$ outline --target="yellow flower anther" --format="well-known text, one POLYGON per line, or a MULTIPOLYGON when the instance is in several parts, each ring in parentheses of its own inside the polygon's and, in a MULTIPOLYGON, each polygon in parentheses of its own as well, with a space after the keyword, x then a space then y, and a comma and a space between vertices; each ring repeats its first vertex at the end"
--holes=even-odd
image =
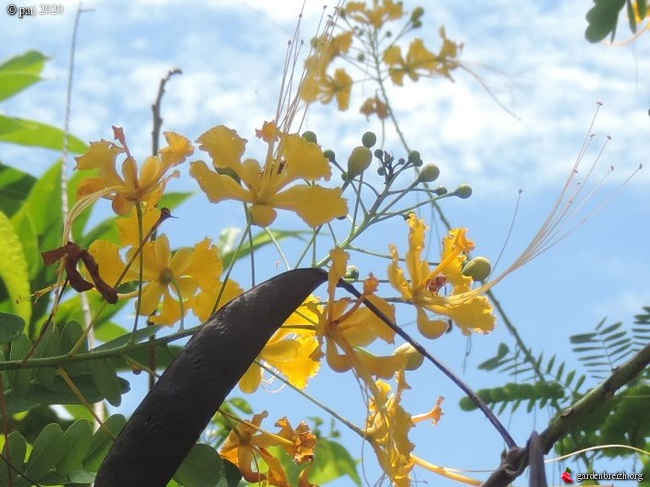
POLYGON ((491 272, 491 263, 487 258, 482 256, 478 256, 469 261, 463 268, 462 273, 463 275, 471 277, 475 281, 483 281, 487 279, 491 272))

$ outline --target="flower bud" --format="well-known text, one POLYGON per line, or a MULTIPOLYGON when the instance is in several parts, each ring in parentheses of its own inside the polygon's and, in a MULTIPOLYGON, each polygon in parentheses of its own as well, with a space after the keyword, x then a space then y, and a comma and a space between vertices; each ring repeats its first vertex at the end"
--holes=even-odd
POLYGON ((417 163, 421 158, 419 151, 415 150, 411 150, 408 155, 408 161, 411 163, 417 163))
POLYGON ((334 151, 330 149, 326 149, 328 150, 323 151, 323 155, 331 162, 335 161, 336 159, 336 157, 334 151))
POLYGON ((491 272, 491 262, 485 257, 479 256, 472 259, 467 263, 465 265, 462 270, 462 274, 471 277, 475 281, 483 281, 488 278, 491 272))
POLYGON ((420 6, 418 6, 412 11, 411 16, 411 21, 417 21, 422 17, 424 13, 424 9, 420 6))
POLYGON ((352 179, 361 174, 368 168, 372 160, 372 153, 369 148, 362 146, 356 146, 353 150, 348 159, 348 179, 352 179))
POLYGON ((376 135, 372 132, 369 131, 364 133, 361 140, 364 147, 371 148, 376 144, 377 139, 376 135))
POLYGON ((312 131, 305 131, 302 135, 303 138, 312 143, 317 143, 317 138, 316 134, 312 131))
POLYGON ((343 278, 345 281, 352 282, 358 280, 359 276, 360 275, 359 270, 356 266, 352 265, 350 265, 346 267, 346 272, 343 278))
POLYGON ((395 349, 393 353, 394 356, 402 356, 406 357, 406 370, 415 370, 421 366, 424 360, 423 355, 419 352, 409 343, 404 343, 395 349))
POLYGON ((472 193, 472 189, 469 185, 465 184, 463 184, 458 186, 458 187, 454 192, 454 194, 458 197, 462 199, 466 199, 470 197, 472 193))
POLYGON ((439 177, 440 171, 437 165, 433 164, 428 164, 421 168, 418 178, 420 182, 433 182, 439 177))

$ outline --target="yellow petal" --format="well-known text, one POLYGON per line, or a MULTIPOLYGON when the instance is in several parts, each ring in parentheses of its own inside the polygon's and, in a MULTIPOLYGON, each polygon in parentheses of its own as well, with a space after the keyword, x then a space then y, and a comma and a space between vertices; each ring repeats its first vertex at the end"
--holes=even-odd
POLYGON ((417 309, 417 326, 419 331, 425 338, 434 339, 438 338, 446 332, 449 326, 447 321, 438 319, 432 320, 428 317, 426 312, 423 308, 418 306, 417 309))
MULTIPOLYGON (((126 266, 119 255, 119 249, 117 245, 111 242, 100 240, 95 240, 90 246, 88 250, 95 260, 99 267, 99 272, 104 281, 111 286, 115 284, 118 278, 126 266)), ((132 274, 130 280, 137 279, 137 275, 132 274)), ((125 279, 124 282, 128 282, 129 279, 125 279)))
MULTIPOLYGON (((119 239, 122 246, 130 246, 137 247, 140 245, 139 228, 137 213, 134 209, 127 218, 118 218, 117 223, 119 235, 119 239)), ((147 207, 143 213, 142 232, 144 238, 160 217, 160 210, 154 207, 147 207)))
POLYGON ((83 155, 75 158, 77 162, 75 170, 85 170, 98 169, 100 178, 107 180, 109 187, 122 181, 115 170, 116 159, 118 155, 123 153, 124 149, 108 141, 103 140, 91 143, 88 151, 83 155))
POLYGON ((209 153, 212 159, 214 166, 218 168, 229 168, 237 172, 239 166, 246 147, 247 140, 240 137, 235 130, 229 128, 223 125, 219 125, 203 133, 197 140, 201 144, 199 148, 209 153))
POLYGON ((347 203, 345 199, 341 197, 342 191, 340 188, 327 189, 317 185, 312 186, 300 185, 296 185, 276 195, 267 203, 273 207, 286 209, 294 211, 310 226, 315 227, 327 223, 335 218, 344 216, 348 213, 347 203))
MULTIPOLYGON (((300 389, 304 389, 307 385, 309 379, 317 374, 321 363, 313 358, 313 354, 319 346, 318 341, 313 337, 299 336, 289 340, 294 344, 290 347, 285 347, 284 354, 276 353, 272 355, 262 352, 264 360, 284 374, 289 382, 294 386, 300 389)), ((281 340, 284 342, 290 341, 288 340, 281 340)))
POLYGON ((191 163, 190 168, 190 175, 195 178, 210 201, 214 203, 230 199, 247 202, 253 202, 250 192, 241 187, 233 178, 227 175, 221 175, 209 169, 203 161, 196 161, 191 163))
POLYGON ((268 205, 262 204, 254 204, 250 209, 250 217, 252 223, 261 227, 265 228, 269 226, 274 222, 277 217, 277 213, 274 208, 268 205))
POLYGON ((260 384, 262 379, 262 375, 263 371, 257 363, 252 363, 248 369, 244 374, 240 380, 238 384, 241 391, 245 393, 250 394, 254 393, 258 388, 260 384))
POLYGON ((177 165, 181 163, 195 151, 189 139, 177 133, 168 131, 163 134, 165 136, 168 146, 160 150, 159 153, 164 167, 167 168, 177 165))
POLYGON ((156 310, 166 288, 158 282, 153 281, 144 286, 142 293, 141 302, 138 314, 146 316, 151 315, 156 310))
POLYGON ((282 144, 282 153, 286 161, 286 175, 285 184, 298 179, 305 179, 313 181, 323 178, 328 181, 331 176, 331 169, 329 160, 325 157, 319 145, 311 142, 296 134, 292 134, 283 138, 282 144))

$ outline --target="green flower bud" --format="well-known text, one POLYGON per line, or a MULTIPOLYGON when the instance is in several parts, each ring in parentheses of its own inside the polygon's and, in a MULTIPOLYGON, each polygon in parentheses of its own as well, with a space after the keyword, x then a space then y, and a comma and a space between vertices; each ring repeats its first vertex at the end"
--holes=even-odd
POLYGON ((434 190, 434 193, 439 196, 442 196, 447 194, 448 192, 447 188, 443 186, 440 186, 434 190))
POLYGON ((345 280, 349 282, 353 282, 357 280, 358 280, 360 274, 359 270, 356 266, 352 265, 348 265, 346 269, 346 273, 343 278, 345 280))
POLYGON ((312 131, 307 131, 302 134, 302 136, 303 138, 312 143, 317 143, 317 138, 316 134, 312 131))
POLYGON ((411 21, 416 21, 420 19, 423 15, 424 14, 424 10, 421 6, 417 6, 412 12, 411 15, 411 21))
POLYGON ((437 165, 433 164, 426 164, 420 171, 418 179, 423 182, 433 182, 439 177, 440 171, 437 165))
POLYGON ((415 370, 421 366, 424 360, 423 355, 419 352, 409 343, 404 343, 395 349, 393 353, 394 356, 402 356, 406 357, 406 370, 415 370))
POLYGON ((356 146, 353 150, 348 159, 348 179, 352 179, 361 174, 368 168, 372 160, 372 153, 369 148, 362 146, 356 146))
POLYGON ((377 139, 376 135, 372 132, 368 131, 363 134, 362 138, 362 142, 363 146, 370 149, 371 148, 376 144, 377 139))
POLYGON ((365 62, 365 55, 363 53, 359 53, 357 56, 357 60, 362 63, 365 62))
POLYGON ((408 161, 411 163, 417 163, 421 158, 419 151, 415 150, 411 150, 408 155, 408 161))
POLYGON ((469 185, 465 184, 463 184, 459 186, 458 187, 454 192, 456 196, 462 199, 466 199, 470 197, 472 193, 472 189, 469 185))
POLYGON ((483 281, 488 278, 491 272, 491 262, 485 257, 479 256, 472 259, 467 263, 465 265, 462 270, 462 274, 471 277, 475 281, 483 281))
POLYGON ((336 159, 336 157, 334 151, 330 149, 328 149, 323 152, 324 157, 325 157, 331 162, 335 161, 336 159))

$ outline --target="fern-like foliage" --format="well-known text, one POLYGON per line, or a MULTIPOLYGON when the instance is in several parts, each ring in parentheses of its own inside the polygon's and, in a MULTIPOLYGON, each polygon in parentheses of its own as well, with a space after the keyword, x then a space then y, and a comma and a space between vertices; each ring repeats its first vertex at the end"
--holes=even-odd
MULTIPOLYGON (((575 346, 572 348, 593 379, 601 380, 611 373, 612 369, 641 348, 637 344, 631 332, 623 327, 622 321, 607 326, 604 318, 597 325, 594 332, 572 335, 569 341, 575 346)), ((647 329, 650 333, 650 320, 647 329)))
MULTIPOLYGON (((650 343, 650 306, 646 306, 643 314, 636 315, 634 325, 628 328, 621 322, 607 324, 605 319, 599 322, 592 332, 573 335, 569 337, 575 353, 586 374, 580 374, 571 366, 557 359, 556 354, 545 360, 543 352, 536 355, 531 348, 525 349, 519 347, 513 350, 504 343, 500 344, 495 355, 478 366, 483 370, 504 373, 511 377, 511 381, 502 386, 480 390, 476 393, 499 414, 510 408, 513 413, 525 402, 529 413, 535 408, 548 406, 558 412, 585 395, 589 391, 583 388, 588 377, 591 384, 604 379, 618 366, 650 343)), ((633 381, 579 423, 571 433, 556 443, 555 448, 560 455, 597 445, 625 444, 646 450, 650 448, 650 369, 646 369, 633 381)), ((630 450, 607 449, 583 453, 579 456, 587 469, 593 469, 595 459, 599 457, 625 457, 632 454, 630 450)), ((462 409, 471 410, 476 408, 469 398, 464 398, 459 402, 462 409)), ((650 463, 644 470, 650 472, 650 463)))
MULTIPOLYGON (((479 369, 504 373, 512 377, 513 381, 501 386, 493 388, 482 389, 476 392, 486 403, 496 409, 497 414, 502 414, 509 406, 514 413, 524 402, 528 403, 526 409, 529 413, 536 407, 542 408, 549 404, 559 409, 561 403, 567 400, 572 400, 582 395, 581 389, 586 379, 586 375, 578 375, 576 370, 572 370, 565 362, 560 362, 555 355, 545 361, 543 352, 536 357, 531 349, 523 350, 519 348, 512 350, 505 343, 501 343, 495 356, 480 364, 479 369)), ((461 409, 470 410, 476 408, 469 398, 463 398, 460 402, 461 409)))

